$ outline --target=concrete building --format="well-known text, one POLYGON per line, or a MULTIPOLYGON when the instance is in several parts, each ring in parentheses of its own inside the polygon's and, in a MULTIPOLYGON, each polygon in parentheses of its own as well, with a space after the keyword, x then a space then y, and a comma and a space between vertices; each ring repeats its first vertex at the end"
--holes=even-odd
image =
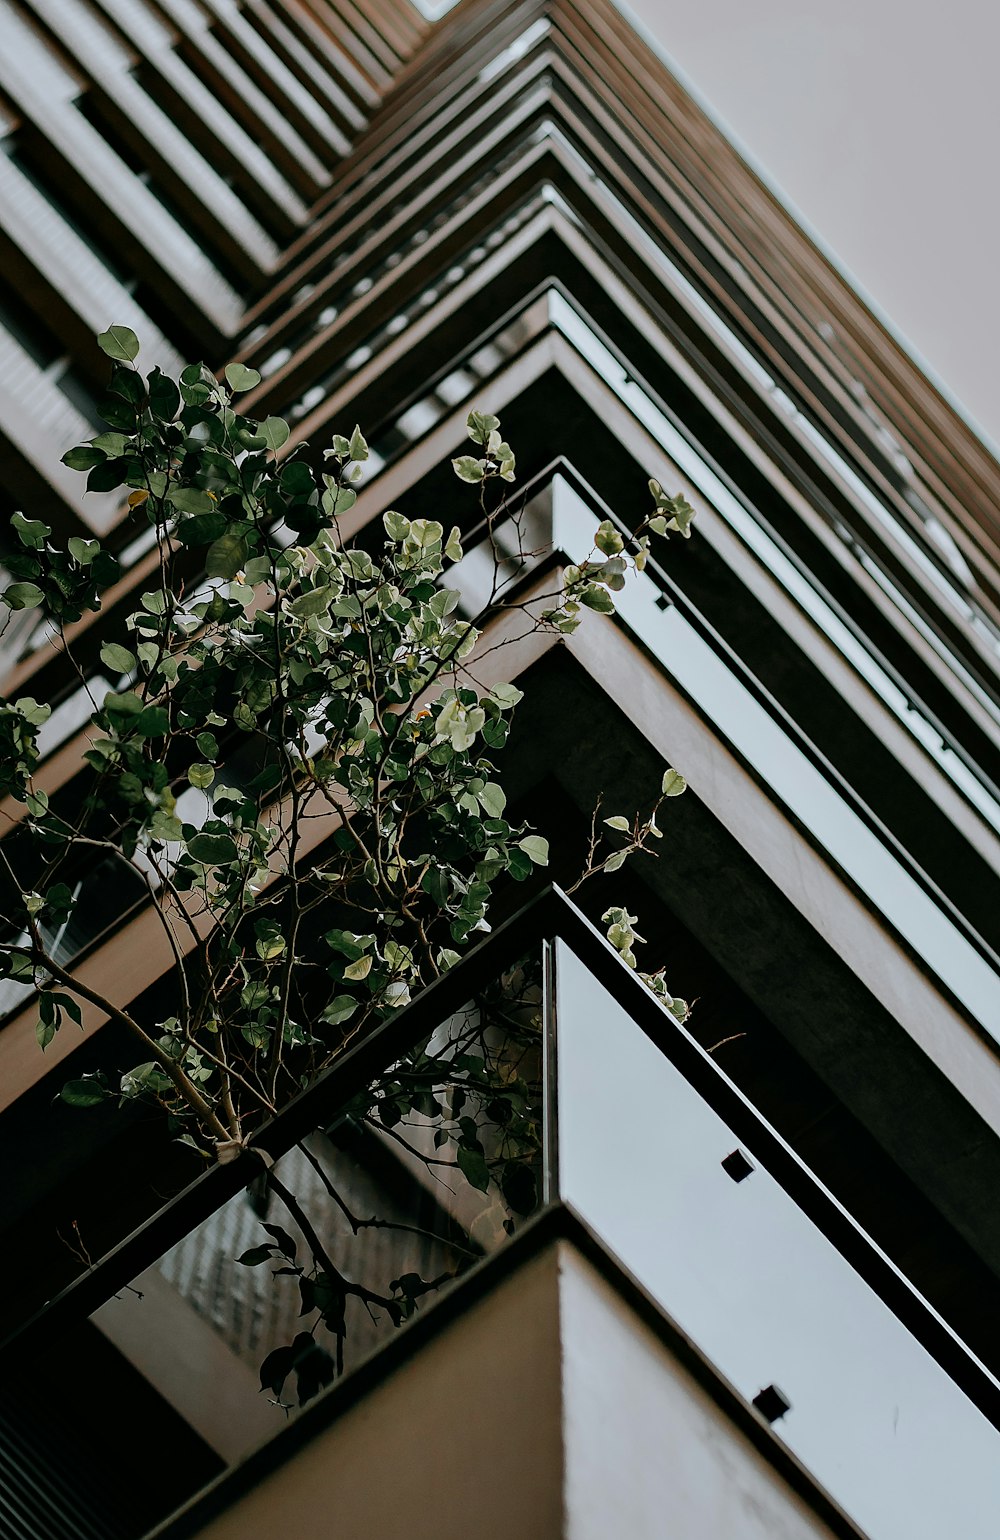
MULTIPOLYGON (((455 500, 450 468, 470 407, 498 413, 516 450, 524 517, 551 548, 522 584, 588 548, 595 517, 630 522, 652 476, 698 508, 695 538, 670 545, 623 596, 619 620, 594 615, 573 637, 509 649, 502 666, 527 689, 504 765, 508 792, 551 834, 555 878, 571 876, 596 796, 610 786, 625 807, 646 799, 665 761, 689 779, 660 859, 617 884, 678 991, 699 1002, 686 1027, 669 1017, 558 890, 540 895, 260 1135, 259 1146, 322 1205, 329 1185, 410 1230, 357 1234, 328 1203, 321 1233, 344 1266, 456 1273, 399 1328, 357 1313, 302 1410, 289 1420, 259 1388, 259 1362, 295 1330, 298 1301, 235 1257, 260 1243, 264 1208, 245 1161, 202 1174, 156 1119, 63 1106, 59 1085, 119 1052, 114 1026, 92 1008, 40 1054, 32 999, 7 982, 0 1004, 0 1143, 9 1179, 0 1202, 9 1339, 0 1356, 0 1535, 23 1540, 296 1534, 338 1537, 820 1537, 992 1540, 1000 1528, 1000 1205, 1000 853, 998 532, 1000 467, 606 0, 463 0, 436 23, 400 0, 0 0, 0 494, 66 532, 100 531, 127 568, 104 613, 129 605, 155 561, 110 494, 82 495, 58 456, 93 430, 104 368, 91 335, 114 321, 139 331, 148 363, 242 360, 262 373, 248 410, 287 418, 295 445, 362 423, 373 452, 353 516, 359 533, 389 505, 427 514, 455 500), (434 1188, 343 1111, 412 1044, 448 1033, 517 964, 544 1053, 529 1078, 542 1144, 538 1203, 434 1188)), ((88 904, 59 955, 138 1012, 152 1011, 173 963, 141 891, 97 865, 78 874, 88 904)), ((56 699, 39 784, 55 798, 81 773, 89 698, 43 619, 4 634, 5 693, 56 699)), ((99 675, 99 628, 80 625, 75 655, 99 675)))

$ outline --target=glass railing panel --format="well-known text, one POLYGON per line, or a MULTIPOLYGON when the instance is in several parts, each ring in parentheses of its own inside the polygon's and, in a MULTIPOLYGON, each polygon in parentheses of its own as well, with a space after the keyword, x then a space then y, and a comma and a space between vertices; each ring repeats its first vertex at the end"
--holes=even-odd
POLYGON ((947 1533, 969 1540, 993 1540, 1000 1529, 1000 1434, 749 1150, 740 1152, 732 1131, 564 943, 556 946, 559 1191, 731 1383, 773 1420, 774 1431, 873 1540, 935 1540, 947 1533))
POLYGON ((230 1198, 94 1314, 93 1323, 228 1464, 265 1439, 320 1390, 354 1367, 470 1267, 502 1244, 540 1203, 542 1148, 540 967, 527 962, 512 966, 337 1109, 329 1121, 286 1152, 251 1188, 230 1198))
MULTIPOLYGON (((661 607, 659 590, 647 572, 615 598, 620 616, 715 726, 895 928, 989 1034, 997 1036, 1000 1019, 1000 975, 991 961, 949 916, 944 904, 924 887, 825 774, 816 765, 711 644, 677 606, 661 607)), ((592 547, 594 520, 592 512, 564 478, 556 478, 553 490, 553 540, 576 562, 586 559, 592 547)))

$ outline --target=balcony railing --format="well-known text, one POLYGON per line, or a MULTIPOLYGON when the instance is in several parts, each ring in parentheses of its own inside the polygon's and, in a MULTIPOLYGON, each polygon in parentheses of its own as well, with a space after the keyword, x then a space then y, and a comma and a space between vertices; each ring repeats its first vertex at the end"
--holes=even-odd
MULTIPOLYGON (((529 905, 275 1117, 234 1164, 214 1167, 49 1305, 0 1351, 0 1397, 12 1409, 28 1382, 43 1405, 47 1385, 63 1407, 87 1406, 112 1363, 142 1375, 141 1405, 130 1394, 102 1399, 99 1449, 107 1470, 91 1474, 91 1496, 44 1473, 59 1466, 60 1449, 41 1413, 18 1416, 21 1473, 1 1472, 23 1536, 138 1536, 158 1514, 112 1516, 101 1493, 115 1488, 115 1455, 147 1404, 208 1447, 208 1474, 243 1459, 257 1443, 279 1452, 299 1405, 325 1395, 327 1410, 392 1341, 404 1352, 407 1330, 477 1279, 486 1288, 493 1255, 556 1212, 573 1214, 744 1398, 757 1407, 781 1442, 872 1540, 936 1540, 942 1532, 992 1540, 1000 1510, 1000 1386, 676 1021, 668 1015, 565 897, 552 889, 529 905)), ((202 1466, 163 1460, 162 1512, 188 1499, 206 1477, 202 1466)))

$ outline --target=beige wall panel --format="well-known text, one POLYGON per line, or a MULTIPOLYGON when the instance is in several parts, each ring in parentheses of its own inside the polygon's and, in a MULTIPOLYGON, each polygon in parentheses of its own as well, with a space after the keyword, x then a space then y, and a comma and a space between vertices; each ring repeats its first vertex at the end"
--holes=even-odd
POLYGON ((317 1540, 552 1540, 561 1533, 561 1466, 556 1252, 551 1250, 509 1278, 312 1441, 275 1474, 202 1531, 202 1540, 248 1540, 255 1536, 299 1536, 317 1540))

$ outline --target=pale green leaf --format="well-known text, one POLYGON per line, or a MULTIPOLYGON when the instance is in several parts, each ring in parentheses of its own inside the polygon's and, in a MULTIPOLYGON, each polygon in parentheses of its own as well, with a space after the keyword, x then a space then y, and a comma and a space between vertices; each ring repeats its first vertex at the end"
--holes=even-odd
POLYGON ((290 429, 288 423, 282 418, 275 416, 270 416, 259 426, 259 434, 264 440, 268 449, 275 454, 287 441, 290 435, 290 429))
POLYGON ((335 997, 326 1007, 321 1014, 321 1018, 326 1024, 336 1025, 348 1020, 356 1011, 358 1007, 358 1001, 352 996, 344 994, 335 997))
POLYGON ((404 540, 410 532, 410 521, 403 515, 393 510, 389 510, 383 514, 383 525, 390 539, 397 542, 404 540))
POLYGON ((118 325, 114 325, 97 337, 98 345, 107 356, 116 361, 131 362, 139 355, 139 340, 130 328, 118 325))
POLYGON ((44 594, 39 586, 31 582, 19 582, 8 586, 1 596, 10 609, 15 610, 31 609, 38 606, 43 600, 44 594))
POLYGON ((212 513, 215 509, 215 502, 207 491, 196 487, 175 487, 170 490, 169 501, 177 511, 191 515, 203 515, 212 513))
POLYGON ((116 643, 105 643, 100 650, 100 656, 103 663, 114 673, 119 675, 128 674, 136 667, 137 661, 136 657, 128 648, 116 643))
POLYGON ((492 818, 501 818, 506 805, 506 795, 499 785, 488 781, 477 794, 478 801, 486 812, 492 818))
POLYGON ((231 390, 235 393, 247 392, 255 388, 261 382, 261 376, 258 371, 239 362, 235 362, 227 365, 225 369, 225 378, 231 390))

